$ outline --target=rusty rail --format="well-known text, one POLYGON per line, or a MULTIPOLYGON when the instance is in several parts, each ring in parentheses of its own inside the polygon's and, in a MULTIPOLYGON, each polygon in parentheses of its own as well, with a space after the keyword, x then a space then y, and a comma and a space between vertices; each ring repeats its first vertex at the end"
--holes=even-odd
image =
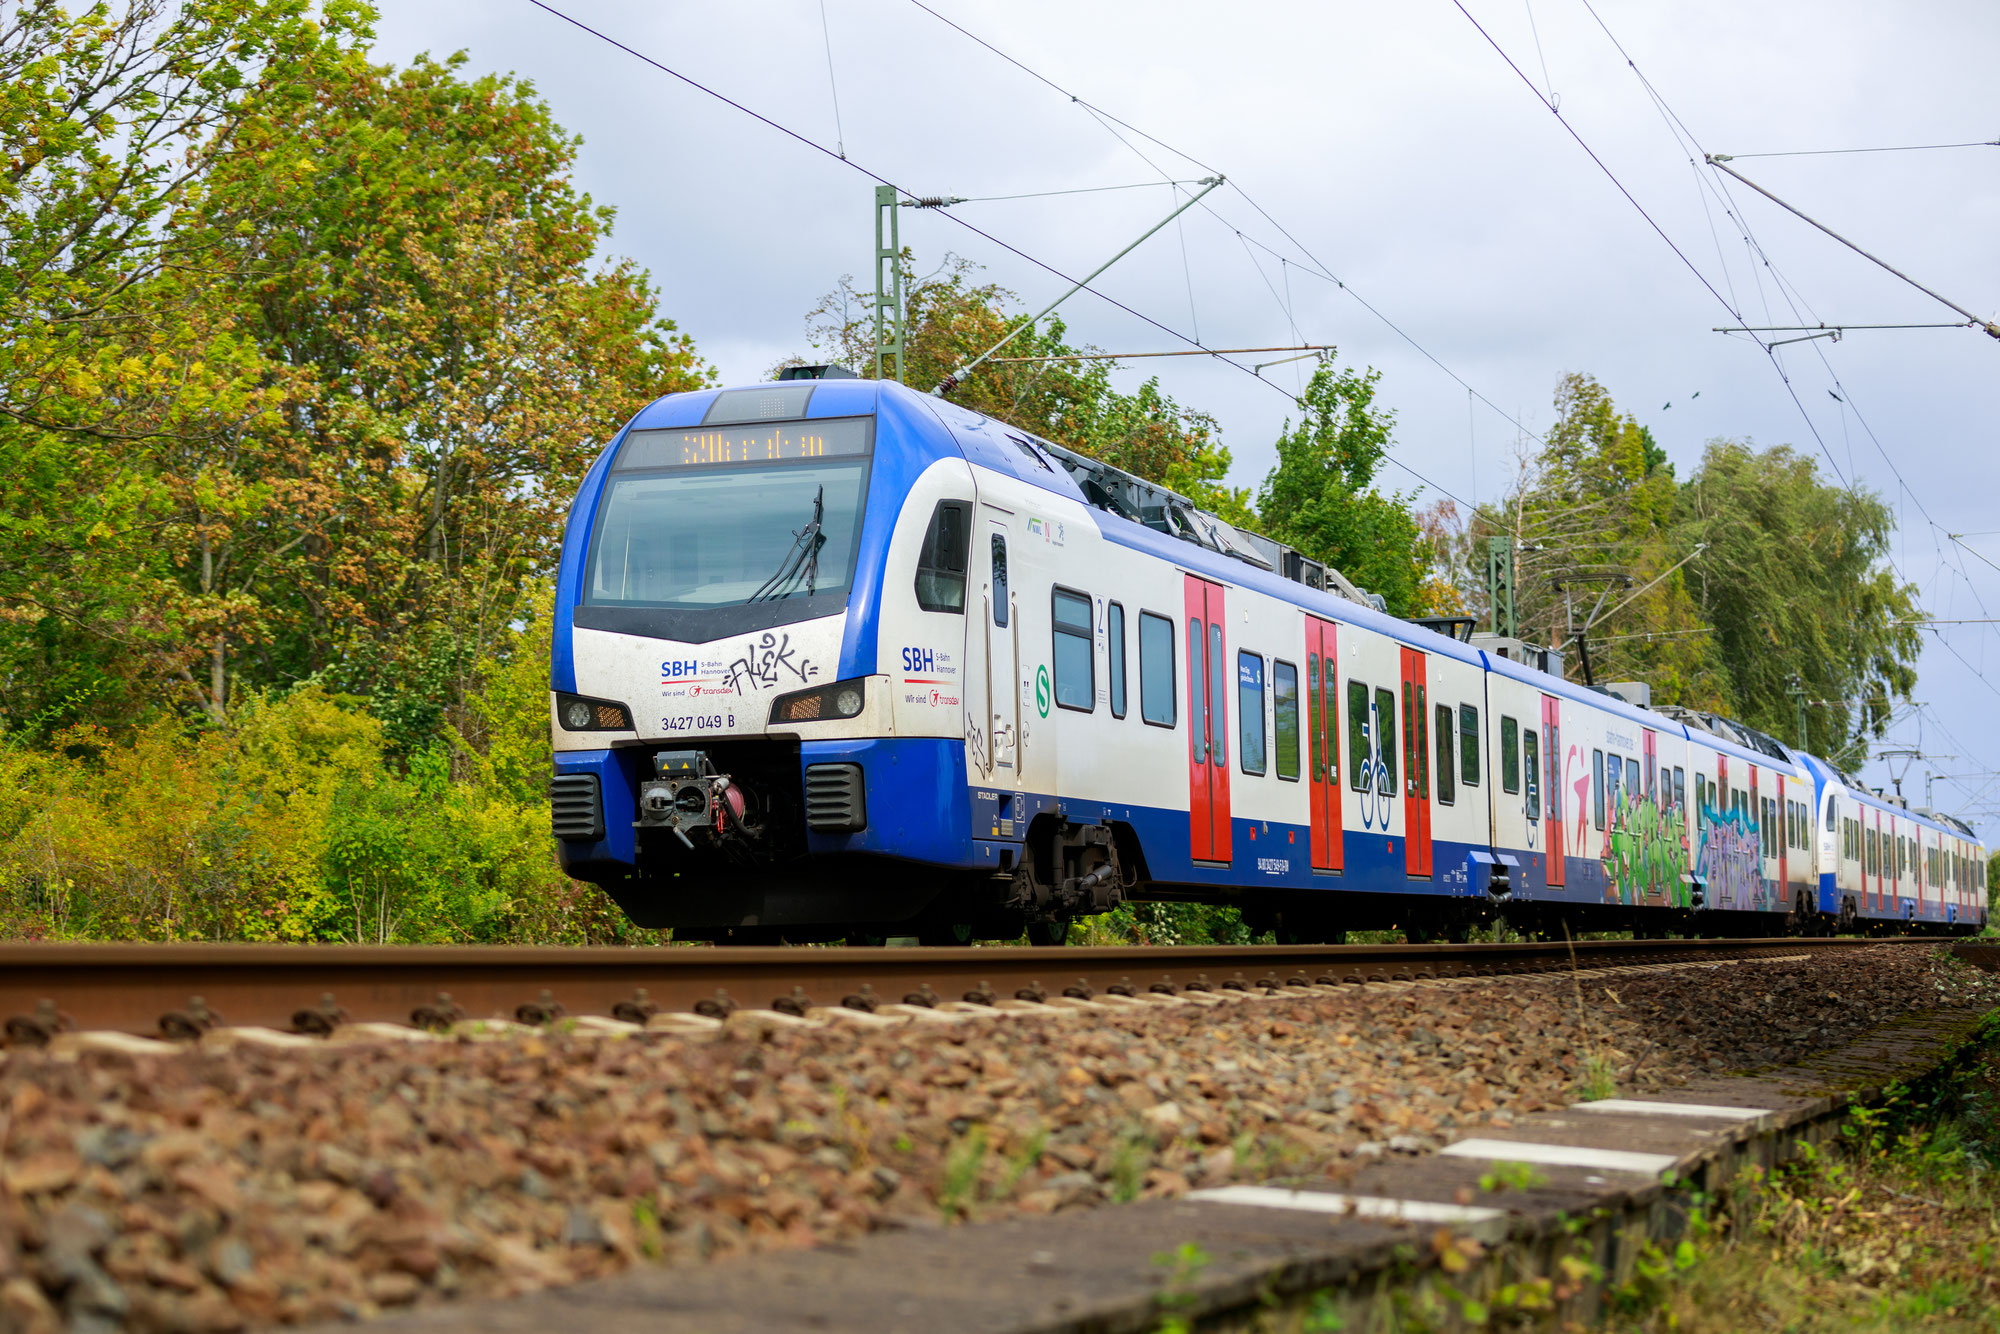
POLYGON ((1004 999, 1130 991, 1256 989, 1276 985, 1515 975, 1600 967, 1752 959, 1879 943, 1860 939, 1759 938, 1743 940, 1637 940, 1488 944, 985 948, 580 948, 93 944, 0 944, 0 1013, 14 1042, 26 1042, 57 1013, 76 1028, 185 1036, 210 1023, 314 1031, 320 1019, 422 1024, 418 1011, 440 1009, 440 992, 466 1017, 538 1020, 557 1006, 567 1015, 632 1015, 634 1007, 714 1013, 738 1006, 748 1008, 1004 999))

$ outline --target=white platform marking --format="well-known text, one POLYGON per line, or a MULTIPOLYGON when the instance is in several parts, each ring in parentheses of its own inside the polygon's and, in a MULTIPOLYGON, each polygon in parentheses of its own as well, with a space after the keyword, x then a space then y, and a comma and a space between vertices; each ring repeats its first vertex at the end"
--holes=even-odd
POLYGON ((1747 1120, 1773 1114, 1772 1110, 1763 1108, 1679 1103, 1614 1098, 1576 1104, 1565 1110, 1572 1111, 1592 1111, 1742 1120, 1747 1120))
POLYGON ((1397 1220, 1418 1223, 1481 1223, 1504 1217, 1501 1210, 1453 1204, 1374 1197, 1358 1197, 1329 1192, 1292 1190, 1272 1187, 1241 1185, 1191 1192, 1186 1199, 1223 1203, 1397 1220))
POLYGON ((1515 1162, 1656 1175, 1672 1167, 1677 1160, 1676 1156, 1576 1146, 1484 1139, 1467 1139, 1439 1151, 1445 1155, 1483 1159, 1499 1162, 1515 1162))

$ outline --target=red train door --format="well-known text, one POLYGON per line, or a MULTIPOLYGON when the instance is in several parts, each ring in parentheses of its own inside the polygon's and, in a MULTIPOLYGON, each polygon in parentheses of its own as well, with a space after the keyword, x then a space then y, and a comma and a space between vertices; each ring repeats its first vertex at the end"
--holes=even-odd
POLYGON ((1308 617, 1306 621, 1307 665, 1307 720, 1310 752, 1311 864, 1315 870, 1341 871, 1343 867, 1342 779, 1337 740, 1339 736, 1336 675, 1336 625, 1308 617))
POLYGON ((1566 861, 1563 838, 1561 781, 1563 770, 1560 730, 1560 702, 1556 697, 1543 695, 1544 804, 1543 816, 1546 830, 1547 865, 1546 882, 1550 888, 1566 887, 1566 861))
POLYGON ((1228 664, 1222 587, 1188 574, 1185 578, 1190 739, 1189 761, 1191 857, 1199 861, 1229 862, 1231 854, 1227 688, 1235 673, 1228 664))
POLYGON ((1429 737, 1426 657, 1421 651, 1406 647, 1401 649, 1402 671, 1402 748, 1406 803, 1405 839, 1407 876, 1430 878, 1432 874, 1429 737))
POLYGON ((1778 816, 1777 841, 1779 868, 1778 876, 1782 906, 1789 911, 1792 905, 1789 901, 1790 893, 1788 874, 1788 856, 1789 836, 1792 822, 1789 808, 1786 804, 1786 787, 1784 775, 1776 775, 1777 792, 1775 809, 1778 816))

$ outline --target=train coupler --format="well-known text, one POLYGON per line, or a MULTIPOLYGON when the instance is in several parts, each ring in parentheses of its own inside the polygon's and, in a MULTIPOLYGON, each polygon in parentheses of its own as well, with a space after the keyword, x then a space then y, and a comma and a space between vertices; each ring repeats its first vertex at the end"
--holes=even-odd
POLYGON ((705 752, 698 750, 663 751, 654 756, 657 778, 641 783, 637 828, 669 831, 691 851, 696 845, 693 835, 720 840, 734 835, 753 836, 743 790, 727 775, 717 772, 705 752))

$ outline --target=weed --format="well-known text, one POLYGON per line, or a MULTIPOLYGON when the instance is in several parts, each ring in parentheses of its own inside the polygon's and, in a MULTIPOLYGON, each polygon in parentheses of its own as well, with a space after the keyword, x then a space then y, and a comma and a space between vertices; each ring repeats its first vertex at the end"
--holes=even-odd
POLYGON ((1143 1185, 1144 1177, 1153 1157, 1155 1145, 1150 1136, 1135 1130, 1122 1135, 1112 1148, 1109 1174, 1112 1201, 1116 1203, 1128 1203, 1137 1198, 1143 1185))
POLYGON ((941 1213, 947 1223, 958 1217, 969 1217, 988 1147, 985 1127, 975 1125, 951 1147, 946 1156, 938 1200, 941 1213))
POLYGON ((1490 1193, 1495 1193, 1507 1190, 1531 1190, 1547 1183, 1548 1177, 1529 1164, 1516 1162, 1496 1162, 1489 1171, 1479 1178, 1480 1190, 1490 1193))
POLYGON ((1156 1252, 1151 1263, 1168 1271, 1161 1293, 1155 1299, 1156 1305, 1164 1314, 1155 1334, 1190 1334, 1192 1327, 1190 1313, 1198 1301, 1194 1286, 1214 1258, 1197 1243, 1187 1242, 1171 1251, 1156 1252))

